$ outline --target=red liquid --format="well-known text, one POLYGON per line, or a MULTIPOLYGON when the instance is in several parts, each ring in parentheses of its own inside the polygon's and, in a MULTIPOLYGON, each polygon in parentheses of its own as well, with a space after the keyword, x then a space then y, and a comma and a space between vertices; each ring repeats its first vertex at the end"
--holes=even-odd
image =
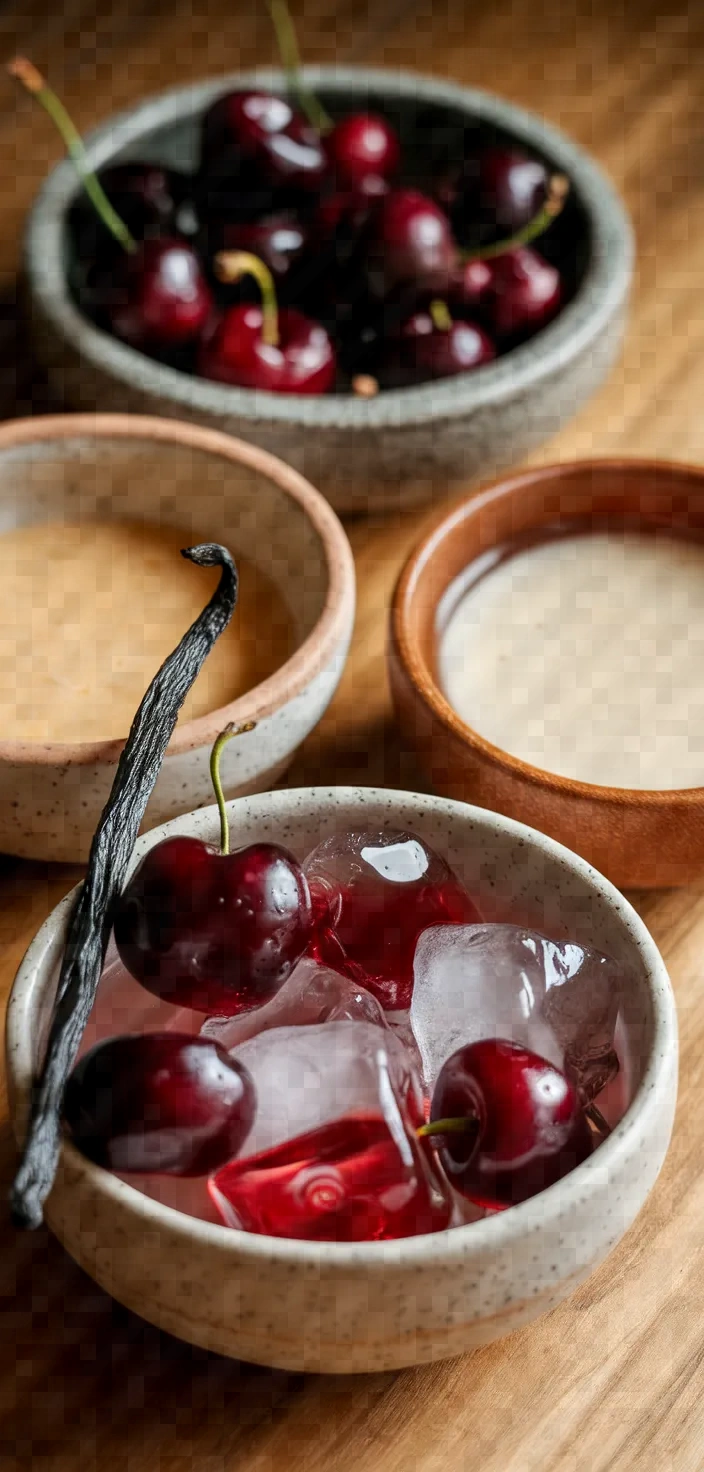
POLYGON ((451 1207, 446 1191, 435 1178, 430 1155, 413 1135, 397 1141, 382 1116, 348 1116, 257 1156, 229 1163, 210 1179, 211 1196, 227 1224, 263 1234, 298 1239, 349 1242, 400 1238, 444 1229, 449 1223, 451 1207))

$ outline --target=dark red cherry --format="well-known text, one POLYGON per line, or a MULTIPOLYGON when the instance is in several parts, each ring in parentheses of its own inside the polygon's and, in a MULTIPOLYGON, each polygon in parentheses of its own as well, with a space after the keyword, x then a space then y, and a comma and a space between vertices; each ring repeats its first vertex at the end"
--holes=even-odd
POLYGON ((434 1173, 432 1160, 425 1155, 414 1132, 392 1131, 382 1115, 347 1116, 261 1154, 230 1162, 211 1179, 208 1189, 226 1224, 255 1232, 297 1239, 347 1242, 401 1238, 444 1229, 450 1221, 450 1203, 434 1173))
POLYGON ((495 349, 489 337, 477 324, 464 320, 435 320, 432 310, 416 312, 402 324, 396 340, 390 345, 388 365, 392 381, 409 384, 444 378, 474 369, 493 360, 495 356, 495 349))
POLYGON ((493 280, 492 262, 480 259, 471 259, 458 267, 453 279, 448 296, 448 302, 453 311, 459 314, 482 315, 488 303, 493 280))
POLYGON ((212 298, 196 253, 188 243, 177 238, 147 239, 133 254, 126 256, 118 280, 113 284, 108 305, 111 326, 116 336, 138 348, 177 347, 194 342, 200 335, 211 312, 212 298))
POLYGON ((541 161, 519 149, 495 146, 484 149, 466 157, 458 184, 452 214, 453 223, 462 242, 479 227, 490 227, 494 234, 510 235, 524 227, 539 211, 547 196, 549 181, 548 171, 541 161))
POLYGON ((400 144, 394 129, 382 116, 372 113, 351 114, 337 123, 325 139, 325 149, 332 174, 340 190, 354 191, 368 187, 368 180, 390 180, 397 172, 400 161, 400 144))
POLYGON ((237 1153, 251 1128, 255 1107, 254 1088, 246 1069, 211 1039, 170 1032, 113 1037, 95 1046, 76 1065, 66 1085, 63 1106, 64 1119, 76 1146, 93 1162, 114 1171, 199 1176, 216 1170, 237 1153))
POLYGON ((286 211, 252 221, 230 221, 214 225, 208 233, 207 250, 209 257, 214 257, 219 251, 236 250, 251 252, 262 260, 268 268, 278 286, 287 280, 308 246, 311 235, 310 229, 293 211, 286 211))
POLYGON ((381 200, 372 220, 368 250, 370 277, 378 295, 384 296, 400 285, 407 283, 442 296, 450 287, 457 264, 457 251, 448 218, 434 201, 418 191, 410 189, 395 189, 381 200))
POLYGON ((151 848, 132 876, 118 902, 114 922, 115 939, 121 959, 132 976, 164 1001, 209 1013, 238 1014, 261 1004, 276 993, 311 940, 312 914, 308 886, 300 865, 290 853, 274 844, 259 843, 225 855, 195 838, 173 837, 151 848))
MULTIPOLYGON (((178 218, 187 201, 190 182, 187 175, 153 164, 134 161, 115 165, 101 171, 97 177, 109 201, 134 238, 139 241, 149 237, 172 232, 178 228, 178 218)), ((77 251, 84 260, 105 254, 114 259, 123 250, 99 216, 87 195, 82 189, 70 211, 70 227, 77 251)))
POLYGON ((264 314, 261 307, 254 305, 242 305, 227 309, 202 341, 198 361, 198 371, 203 377, 220 382, 243 387, 303 395, 322 395, 334 386, 336 368, 334 347, 325 328, 295 309, 282 309, 277 313, 278 341, 276 345, 267 344, 263 335, 264 314))
POLYGON ((528 336, 547 324, 556 314, 562 302, 562 285, 559 271, 534 250, 525 246, 505 253, 491 261, 492 282, 486 296, 488 320, 493 331, 501 338, 515 338, 528 336))
POLYGON ((351 830, 324 840, 306 859, 303 866, 310 888, 316 923, 312 952, 318 959, 368 988, 388 1011, 409 1007, 413 986, 413 962, 418 936, 431 926, 453 923, 475 923, 480 917, 475 904, 443 858, 421 839, 410 833, 392 829, 383 831, 351 830))
POLYGON ((251 215, 253 204, 258 214, 280 192, 311 194, 319 190, 326 172, 326 159, 320 135, 283 97, 253 90, 230 93, 218 99, 205 113, 202 126, 200 174, 207 206, 232 217, 251 215))
POLYGON ((558 1181, 590 1155, 593 1139, 572 1083, 553 1064, 514 1043, 497 1039, 486 1039, 461 1048, 443 1064, 433 1092, 430 1121, 465 1121, 470 1126, 466 1131, 442 1133, 441 1160, 453 1186, 475 1203, 494 1209, 515 1205, 558 1181))

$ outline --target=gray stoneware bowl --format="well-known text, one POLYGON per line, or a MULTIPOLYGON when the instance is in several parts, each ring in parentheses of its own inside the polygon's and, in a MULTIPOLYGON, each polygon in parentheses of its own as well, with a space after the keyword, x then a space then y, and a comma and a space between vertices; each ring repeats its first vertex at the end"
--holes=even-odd
MULTIPOLYGON (((620 960, 629 973, 620 997, 633 1100, 611 1135, 589 1160, 547 1191, 512 1210, 439 1234, 383 1243, 339 1244, 302 1242, 259 1236, 196 1220, 148 1198, 89 1162, 66 1142, 45 1217, 74 1259, 110 1293, 143 1317, 188 1341, 231 1356, 293 1370, 340 1372, 386 1370, 456 1355, 502 1336, 558 1304, 603 1260, 637 1216, 660 1170, 670 1138, 677 1087, 677 1028, 673 995, 662 959, 642 921, 620 893, 584 861, 537 831, 490 812, 447 799, 384 790, 304 788, 240 799, 230 805, 231 823, 241 845, 258 838, 283 842, 302 857, 323 837, 352 825, 409 827, 441 851, 482 901, 488 917, 508 911, 555 935, 593 944, 620 960)), ((23 1137, 31 1082, 41 1056, 72 896, 67 897, 46 921, 22 962, 13 989, 7 1021, 8 1068, 15 1132, 23 1137)), ((218 815, 213 807, 178 819, 139 841, 136 858, 167 834, 186 833, 217 841, 218 815)))
MULTIPOLYGON (((74 304, 67 285, 67 211, 79 188, 71 163, 63 162, 49 176, 36 201, 27 226, 26 258, 35 348, 62 397, 72 406, 168 415, 224 429, 270 450, 306 474, 338 510, 384 511, 419 502, 516 461, 567 422, 603 380, 619 351, 632 272, 633 248, 630 225, 615 191, 595 163, 576 145, 539 118, 492 95, 411 74, 354 68, 306 68, 305 77, 334 114, 361 105, 382 108, 396 123, 422 177, 433 177, 461 156, 463 128, 470 119, 532 150, 572 180, 572 209, 580 221, 585 240, 573 298, 555 321, 536 337, 495 364, 444 382, 385 392, 369 401, 345 393, 312 399, 224 387, 163 367, 96 328, 74 304)), ((234 87, 256 85, 278 90, 286 85, 282 73, 270 70, 237 74, 164 93, 110 120, 90 135, 87 152, 95 169, 136 156, 188 168, 196 164, 199 118, 215 97, 234 87)))
MULTIPOLYGON (((213 799, 208 760, 213 741, 228 723, 257 722, 257 732, 229 744, 223 753, 222 776, 228 797, 268 788, 283 775, 295 752, 326 710, 341 677, 351 637, 355 610, 355 565, 345 532, 326 501, 296 472, 256 447, 193 425, 123 415, 63 416, 14 421, 0 427, 0 530, 48 521, 125 520, 181 528, 189 541, 218 541, 246 557, 275 582, 289 609, 296 642, 291 656, 266 679, 226 705, 176 726, 144 818, 147 828, 213 799)), ((0 740, 0 852, 72 863, 86 858, 97 821, 109 793, 127 731, 103 741, 81 741, 81 705, 77 701, 75 741, 48 743, 0 740)), ((244 617, 244 602, 235 617, 244 617)))

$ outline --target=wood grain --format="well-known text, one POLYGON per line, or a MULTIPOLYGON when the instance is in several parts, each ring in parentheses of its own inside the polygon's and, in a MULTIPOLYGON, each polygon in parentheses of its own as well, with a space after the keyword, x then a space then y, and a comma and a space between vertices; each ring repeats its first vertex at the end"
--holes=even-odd
MULTIPOLYGON (((704 1465, 704 995, 704 884, 684 890, 634 897, 671 970, 681 1014, 682 1080, 677 1126, 665 1170, 648 1205, 614 1256, 573 1298, 543 1321, 470 1358, 403 1374, 352 1379, 294 1377, 225 1361, 183 1346, 124 1312, 84 1278, 47 1234, 16 1238, 3 1215, 0 1260, 0 1465, 51 1472, 391 1472, 701 1472, 704 1465)), ((601 394, 534 461, 604 453, 649 454, 704 461, 704 197, 701 84, 704 8, 693 0, 561 0, 494 0, 307 0, 295 6, 304 50, 311 60, 349 59, 416 68, 491 88, 542 112, 591 149, 621 187, 636 224, 640 264, 624 357, 601 394)), ((157 87, 273 58, 264 6, 216 0, 114 0, 70 0, 50 8, 41 0, 10 0, 0 12, 0 56, 24 49, 47 70, 84 128, 157 87)), ((384 672, 385 616, 396 572, 429 519, 422 511, 377 524, 350 523, 362 597, 354 646, 339 695, 289 775, 291 782, 355 780, 413 786, 420 781, 393 728, 384 672)), ((8 84, 0 84, 0 415, 42 410, 47 394, 27 363, 14 303, 21 222, 38 182, 60 151, 43 117, 8 84)), ((74 871, 0 860, 0 980, 6 997, 19 956, 47 911, 76 878, 74 871)), ((0 1173, 7 1184, 14 1156, 2 1101, 0 1173)))

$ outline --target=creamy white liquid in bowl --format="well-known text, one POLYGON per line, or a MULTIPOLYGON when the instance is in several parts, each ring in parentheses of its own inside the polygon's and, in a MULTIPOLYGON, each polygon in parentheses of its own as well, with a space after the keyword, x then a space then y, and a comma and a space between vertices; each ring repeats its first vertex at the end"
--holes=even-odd
POLYGON ((447 592, 438 611, 438 676, 442 692, 461 718, 484 738, 517 757, 554 773, 591 783, 642 789, 674 789, 704 785, 704 540, 656 531, 603 529, 556 535, 533 545, 501 549, 467 568, 447 592))

